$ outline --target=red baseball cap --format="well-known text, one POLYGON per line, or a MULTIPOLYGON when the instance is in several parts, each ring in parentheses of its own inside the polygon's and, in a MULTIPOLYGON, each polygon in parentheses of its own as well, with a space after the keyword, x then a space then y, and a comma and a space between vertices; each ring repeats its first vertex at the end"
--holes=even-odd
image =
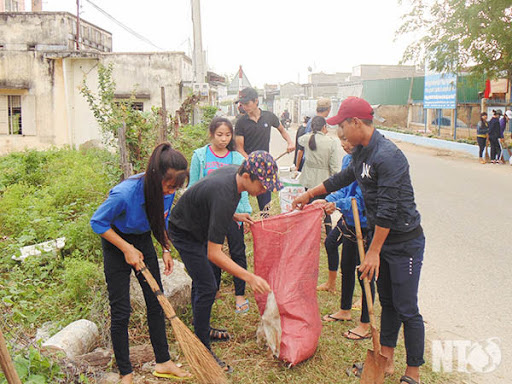
POLYGON ((326 120, 327 124, 332 125, 337 125, 341 123, 348 118, 352 118, 356 117, 360 119, 373 120, 373 116, 374 112, 370 104, 365 100, 361 98, 355 97, 349 97, 342 102, 338 111, 337 115, 334 116, 326 120))

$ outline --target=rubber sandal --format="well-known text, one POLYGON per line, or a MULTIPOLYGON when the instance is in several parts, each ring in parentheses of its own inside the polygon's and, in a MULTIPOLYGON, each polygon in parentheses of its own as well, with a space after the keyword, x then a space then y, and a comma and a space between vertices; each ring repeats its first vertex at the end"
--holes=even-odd
POLYGON ((225 342, 230 341, 231 337, 231 336, 226 329, 219 329, 211 327, 210 328, 210 341, 215 342, 225 342))
POLYGON ((345 334, 344 332, 343 337, 344 337, 349 340, 356 341, 368 339, 372 338, 371 337, 371 333, 368 333, 368 334, 364 336, 356 333, 350 330, 345 334), (349 335, 353 335, 357 337, 353 338, 355 337, 350 337, 349 335))
POLYGON ((161 373, 154 371, 152 373, 155 377, 172 379, 177 380, 186 381, 184 380, 189 380, 193 378, 192 376, 179 376, 169 373, 161 373))
POLYGON ((352 377, 352 376, 360 378, 362 374, 363 368, 363 363, 361 362, 357 363, 354 363, 352 367, 351 368, 347 368, 346 371, 347 376, 352 377))
POLYGON ((250 309, 250 305, 248 299, 247 299, 241 304, 236 304, 236 308, 235 313, 237 314, 241 314, 248 313, 250 309))
POLYGON ((419 384, 421 383, 417 381, 410 377, 410 376, 405 375, 400 378, 400 383, 404 382, 408 384, 419 384))
POLYGON ((325 322, 339 322, 352 321, 352 319, 341 319, 334 317, 330 314, 323 316, 322 319, 325 322))
POLYGON ((230 374, 234 372, 234 369, 224 361, 219 358, 214 352, 210 350, 210 352, 216 361, 219 366, 223 369, 226 374, 230 374))

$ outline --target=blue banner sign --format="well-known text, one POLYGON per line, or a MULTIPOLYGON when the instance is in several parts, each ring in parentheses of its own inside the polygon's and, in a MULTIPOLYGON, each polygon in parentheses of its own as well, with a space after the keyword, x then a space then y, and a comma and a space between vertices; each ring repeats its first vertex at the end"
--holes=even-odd
POLYGON ((456 109, 457 84, 457 76, 453 74, 426 73, 425 77, 424 96, 424 109, 456 109))

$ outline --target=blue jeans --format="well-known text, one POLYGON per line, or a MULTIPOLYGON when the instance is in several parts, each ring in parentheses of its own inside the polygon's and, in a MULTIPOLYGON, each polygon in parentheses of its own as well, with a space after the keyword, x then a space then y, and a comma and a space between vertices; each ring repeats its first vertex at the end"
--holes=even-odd
POLYGON ((190 233, 181 230, 170 225, 169 233, 172 243, 179 253, 182 260, 192 280, 191 302, 192 304, 194 331, 196 335, 207 348, 210 349, 210 321, 211 311, 215 298, 218 287, 214 272, 207 256, 207 242, 203 243, 199 242, 192 237, 190 233))
MULTIPOLYGON (((126 263, 124 255, 116 246, 102 238, 102 244, 104 260, 104 268, 111 310, 111 333, 112 343, 117 365, 121 375, 126 375, 132 372, 132 368, 129 357, 129 348, 128 325, 131 311, 130 298, 130 276, 133 268, 126 263)), ((142 289, 147 309, 147 317, 150 337, 157 363, 162 363, 170 360, 165 327, 165 318, 161 307, 150 287, 141 274, 136 274, 142 289)), ((152 241, 150 232, 138 235, 132 234, 125 234, 115 231, 126 241, 143 253, 145 264, 157 282, 163 292, 157 257, 152 241)))
POLYGON ((380 269, 377 284, 382 311, 381 320, 381 333, 380 337, 381 345, 396 348, 398 334, 402 324, 404 325, 404 338, 407 357, 407 366, 419 367, 425 362, 423 357, 425 333, 423 320, 418 307, 418 288, 425 245, 425 238, 423 234, 415 238, 404 242, 393 244, 384 244, 380 254, 380 269))

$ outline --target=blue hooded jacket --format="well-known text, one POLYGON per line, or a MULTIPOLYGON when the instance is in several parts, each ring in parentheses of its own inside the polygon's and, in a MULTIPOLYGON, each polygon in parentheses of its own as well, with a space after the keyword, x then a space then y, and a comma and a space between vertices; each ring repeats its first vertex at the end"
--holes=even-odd
MULTIPOLYGON (((340 210, 345 219, 346 224, 353 227, 355 226, 354 217, 352 211, 351 201, 354 196, 357 201, 360 220, 362 229, 367 227, 367 220, 364 214, 365 208, 364 201, 361 190, 357 184, 357 182, 354 182, 348 186, 342 188, 337 191, 330 194, 326 197, 326 201, 335 203, 337 208, 340 210)), ((342 170, 348 167, 352 159, 351 155, 348 154, 342 158, 342 170)))

